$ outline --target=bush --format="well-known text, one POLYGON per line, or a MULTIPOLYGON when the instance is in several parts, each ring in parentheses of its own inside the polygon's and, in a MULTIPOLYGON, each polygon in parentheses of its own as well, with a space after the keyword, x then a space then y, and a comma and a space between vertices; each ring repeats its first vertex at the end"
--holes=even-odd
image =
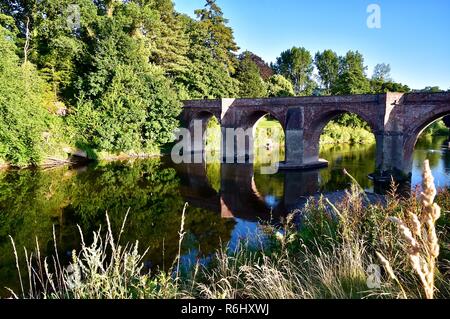
POLYGON ((89 145, 98 150, 116 153, 123 151, 153 151, 163 144, 171 141, 173 132, 177 126, 176 117, 181 110, 180 105, 175 93, 171 88, 170 83, 163 75, 161 70, 153 66, 146 71, 137 72, 128 66, 120 65, 116 70, 110 85, 101 98, 86 99, 82 97, 67 121, 77 129, 78 143, 89 145))
POLYGON ((335 122, 330 122, 324 129, 323 133, 320 138, 320 144, 357 144, 374 143, 375 139, 374 135, 369 131, 362 127, 354 127, 344 126, 335 122))
POLYGON ((19 166, 36 165, 42 160, 42 146, 44 139, 44 133, 48 128, 48 124, 50 120, 50 114, 46 111, 47 95, 48 97, 46 86, 44 82, 39 76, 35 68, 31 63, 27 62, 21 65, 18 56, 15 54, 16 48, 12 41, 13 35, 4 28, 0 26, 0 79, 0 159, 15 166, 19 166))

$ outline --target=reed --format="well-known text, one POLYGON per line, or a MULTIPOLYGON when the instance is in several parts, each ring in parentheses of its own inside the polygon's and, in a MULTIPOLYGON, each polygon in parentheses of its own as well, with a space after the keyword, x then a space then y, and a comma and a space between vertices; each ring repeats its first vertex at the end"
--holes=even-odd
MULTIPOLYGON (((439 255, 439 244, 436 229, 436 223, 441 214, 441 208, 434 201, 437 193, 428 160, 424 161, 422 189, 423 190, 420 196, 422 207, 418 214, 409 211, 404 221, 396 217, 389 217, 391 221, 398 225, 405 245, 405 251, 408 256, 412 269, 416 272, 421 282, 427 299, 433 299, 435 290, 435 280, 436 262, 439 255)), ((377 254, 391 277, 398 282, 388 261, 383 257, 381 253, 377 254)))

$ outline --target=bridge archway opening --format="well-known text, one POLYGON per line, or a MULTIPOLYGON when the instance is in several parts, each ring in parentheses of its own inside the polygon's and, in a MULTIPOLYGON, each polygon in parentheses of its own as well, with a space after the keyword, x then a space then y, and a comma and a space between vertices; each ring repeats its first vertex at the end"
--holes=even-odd
POLYGON ((221 129, 220 122, 214 114, 205 111, 203 112, 199 112, 194 118, 194 120, 201 120, 202 124, 202 128, 203 140, 202 147, 206 179, 212 188, 219 194, 220 188, 220 181, 221 177, 220 164, 221 140, 221 129))
POLYGON ((349 179, 341 172, 345 168, 358 182, 362 187, 368 189, 372 186, 370 181, 367 176, 376 170, 376 139, 372 125, 357 114, 346 111, 335 111, 324 115, 312 126, 317 128, 313 135, 311 140, 313 144, 307 147, 329 162, 329 169, 321 171, 320 176, 321 182, 321 186, 324 190, 333 189, 344 189, 348 187, 349 179))
POLYGON ((413 172, 417 171, 421 172, 423 167, 423 162, 428 159, 431 167, 432 168, 438 167, 442 158, 446 163, 443 165, 446 167, 450 166, 450 113, 437 114, 419 124, 416 128, 412 129, 405 143, 405 162, 409 165, 413 172))
POLYGON ((285 132, 282 123, 276 118, 269 113, 265 112, 257 112, 252 115, 251 123, 253 142, 253 162, 256 167, 268 164, 277 163, 284 160, 285 154, 285 132))
POLYGON ((197 144, 202 144, 196 146, 202 148, 194 151, 202 151, 204 155, 205 163, 220 161, 221 133, 220 123, 217 117, 213 113, 206 111, 201 111, 196 114, 191 120, 189 126, 191 133, 191 137, 193 141, 197 139, 197 144), (195 126, 201 126, 201 137, 195 136, 200 129, 199 127, 196 128, 195 126), (198 142, 199 138, 201 138, 201 143, 198 142))

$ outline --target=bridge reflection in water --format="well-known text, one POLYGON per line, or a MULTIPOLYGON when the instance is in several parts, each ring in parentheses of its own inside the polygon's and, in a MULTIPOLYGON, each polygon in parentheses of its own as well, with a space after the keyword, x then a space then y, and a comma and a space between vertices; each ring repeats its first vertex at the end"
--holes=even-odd
POLYGON ((209 210, 218 213, 224 218, 237 218, 252 222, 272 220, 276 222, 306 202, 307 198, 319 192, 319 170, 301 171, 282 171, 275 175, 262 175, 269 179, 282 179, 284 182, 281 198, 273 198, 273 196, 267 196, 259 190, 255 180, 255 170, 253 164, 220 164, 220 189, 216 191, 208 177, 206 162, 200 164, 180 164, 175 166, 181 181, 180 190, 184 200, 192 206, 209 210))

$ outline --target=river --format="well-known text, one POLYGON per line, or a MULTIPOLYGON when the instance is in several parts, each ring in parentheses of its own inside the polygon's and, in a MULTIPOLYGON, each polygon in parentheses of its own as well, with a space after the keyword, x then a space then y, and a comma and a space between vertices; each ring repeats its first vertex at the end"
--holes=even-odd
MULTIPOLYGON (((366 176, 375 170, 375 146, 358 145, 354 146, 343 145, 323 148, 321 156, 331 162, 327 169, 304 172, 282 172, 272 175, 261 175, 259 165, 222 165, 218 163, 187 165, 174 165, 169 158, 160 158, 90 165, 81 167, 61 167, 49 170, 0 171, 0 296, 8 296, 7 287, 19 292, 19 282, 9 235, 13 237, 19 250, 20 265, 25 269, 23 247, 33 251, 37 237, 42 255, 54 255, 53 226, 56 234, 58 254, 67 263, 70 259, 72 250, 80 247, 80 238, 76 225, 80 226, 89 242, 90 235, 101 226, 105 230, 105 212, 109 215, 113 231, 118 233, 128 209, 129 213, 122 243, 139 241, 143 250, 148 247, 150 252, 144 258, 146 267, 169 269, 177 253, 181 215, 185 202, 190 202, 186 212, 186 236, 182 245, 183 263, 188 264, 212 254, 224 243, 232 247, 241 239, 255 240, 260 220, 277 221, 305 201, 309 196, 322 192, 334 192, 348 188, 350 179, 341 172, 345 167, 367 192, 374 192, 373 184, 366 176)), ((418 141, 414 154, 412 181, 413 188, 421 182, 421 167, 424 159, 429 159, 438 187, 450 186, 450 154, 445 137, 423 137, 418 141)))

